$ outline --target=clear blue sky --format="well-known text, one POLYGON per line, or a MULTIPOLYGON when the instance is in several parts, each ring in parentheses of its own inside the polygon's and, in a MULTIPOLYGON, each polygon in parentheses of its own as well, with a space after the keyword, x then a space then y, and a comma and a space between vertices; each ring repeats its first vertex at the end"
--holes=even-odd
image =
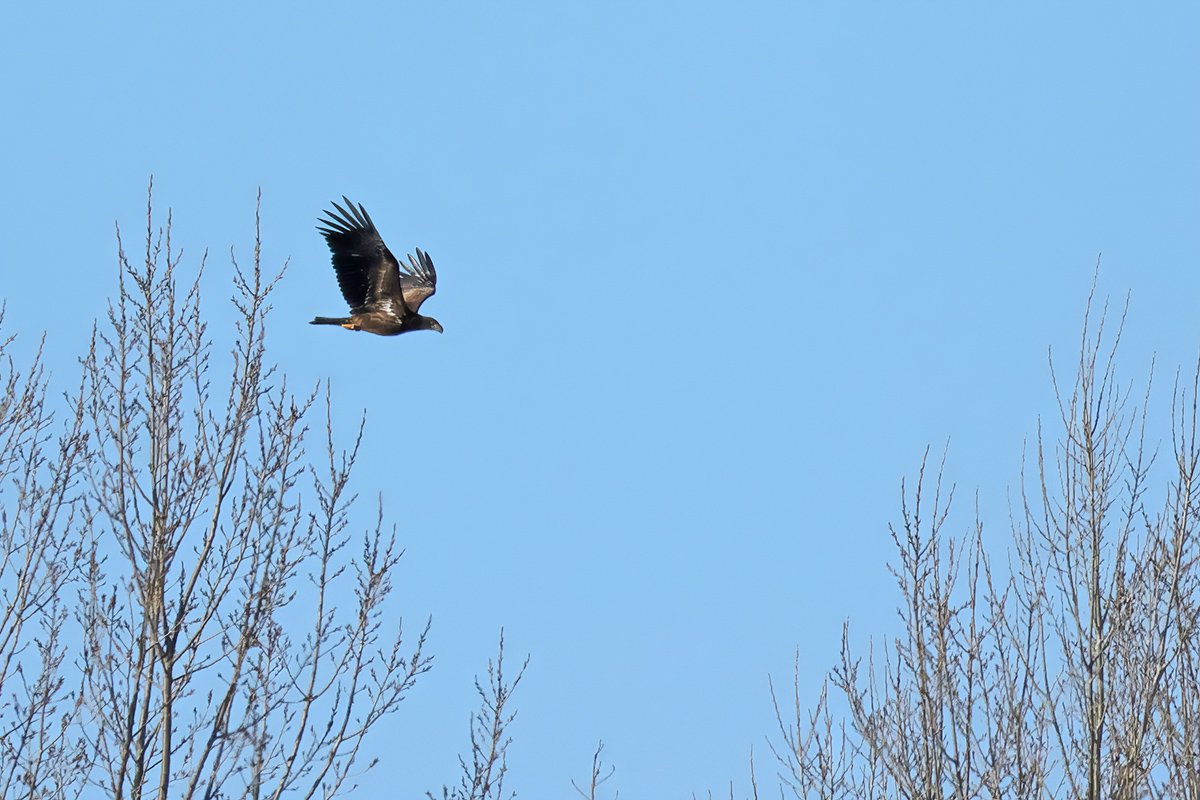
POLYGON ((432 613, 435 666, 368 749, 385 761, 364 783, 363 797, 417 797, 454 779, 480 674, 504 625, 511 655, 533 655, 519 693, 508 784, 524 798, 570 797, 600 738, 617 772, 610 785, 631 800, 748 791, 748 748, 760 753, 760 780, 770 773, 762 738, 773 730, 766 675, 787 681, 798 646, 802 681, 812 696, 835 659, 844 619, 858 645, 895 628, 886 523, 899 517, 899 479, 914 475, 925 445, 950 446, 948 476, 960 485, 959 529, 968 527, 976 487, 987 531, 1002 541, 1024 441, 1051 405, 1046 348, 1071 356, 1098 254, 1101 295, 1133 295, 1123 361, 1133 378, 1156 352, 1167 385, 1177 363, 1194 363, 1200 323, 1200 5, 1164 3, 728 4, 53 4, 7 3, 0 15, 0 229, 7 324, 30 345, 45 327, 57 389, 70 387, 90 329, 116 285, 114 219, 133 233, 143 226, 146 181, 153 172, 157 203, 174 209, 176 240, 195 256, 209 246, 208 308, 222 318, 230 248, 251 257, 255 192, 260 186, 266 263, 292 262, 274 309, 271 356, 299 390, 331 378, 337 427, 348 437, 365 407, 369 429, 356 487, 367 501, 381 491, 406 547, 395 605, 412 627, 432 613), (343 193, 366 205, 393 251, 428 250, 439 268, 439 293, 424 306, 446 329, 389 339, 306 325, 311 316, 342 311, 325 244, 313 228, 318 214, 343 193), (397 449, 411 455, 414 468, 391 470, 397 449))

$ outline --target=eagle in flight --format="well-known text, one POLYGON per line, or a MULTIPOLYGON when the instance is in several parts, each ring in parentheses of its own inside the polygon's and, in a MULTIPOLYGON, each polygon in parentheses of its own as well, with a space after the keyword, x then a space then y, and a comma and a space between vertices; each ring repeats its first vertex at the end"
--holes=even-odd
POLYGON ((346 209, 333 202, 334 211, 325 212, 329 219, 319 219, 318 231, 325 237, 332 254, 332 261, 341 291, 351 310, 350 317, 315 317, 311 325, 339 325, 349 330, 392 336, 416 330, 444 331, 438 320, 417 313, 423 301, 436 292, 436 273, 431 258, 418 248, 416 260, 408 254, 408 264, 398 261, 386 246, 362 204, 356 206, 343 195, 346 209))

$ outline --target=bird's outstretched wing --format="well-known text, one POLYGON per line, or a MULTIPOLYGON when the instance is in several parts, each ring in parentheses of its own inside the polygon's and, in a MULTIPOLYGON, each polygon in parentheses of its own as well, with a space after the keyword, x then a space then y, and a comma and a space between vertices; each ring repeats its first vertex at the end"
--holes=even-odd
POLYGON ((432 260, 429 256, 418 248, 416 252, 417 256, 415 260, 411 254, 407 256, 409 264, 400 264, 399 278, 405 304, 413 311, 417 311, 424 300, 431 296, 435 293, 437 276, 432 260))
POLYGON ((388 311, 398 318, 403 318, 416 309, 407 305, 402 292, 399 263, 387 247, 363 206, 354 204, 344 196, 345 208, 333 202, 334 211, 326 211, 327 219, 321 219, 317 229, 325 237, 332 254, 332 260, 343 296, 354 313, 383 310, 388 311))

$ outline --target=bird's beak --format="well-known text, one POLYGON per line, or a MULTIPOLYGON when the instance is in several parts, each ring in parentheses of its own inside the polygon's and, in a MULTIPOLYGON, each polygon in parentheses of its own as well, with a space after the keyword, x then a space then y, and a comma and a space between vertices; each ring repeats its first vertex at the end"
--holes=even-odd
POLYGON ((434 322, 432 329, 437 331, 439 333, 444 333, 443 328, 440 323, 434 322))

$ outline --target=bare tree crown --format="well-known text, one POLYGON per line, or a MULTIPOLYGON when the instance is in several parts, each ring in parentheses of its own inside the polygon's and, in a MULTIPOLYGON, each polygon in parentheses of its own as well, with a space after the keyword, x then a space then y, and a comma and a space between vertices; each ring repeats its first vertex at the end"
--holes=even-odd
POLYGON ((113 798, 331 797, 352 787, 365 734, 398 704, 429 664, 423 631, 406 650, 395 614, 383 614, 401 551, 381 520, 363 536, 350 532, 354 495, 347 490, 362 434, 345 453, 335 447, 327 392, 295 397, 266 361, 265 330, 272 292, 282 275, 263 273, 257 239, 251 267, 232 261, 237 341, 222 376, 201 308, 200 277, 207 253, 185 281, 171 238, 171 219, 157 229, 148 203, 144 255, 130 260, 118 230, 120 289, 82 362, 83 378, 55 458, 48 454, 50 420, 40 363, 22 377, 10 368, 0 427, 0 478, 19 475, 16 503, 6 490, 4 507, 5 591, 14 599, 0 637, 5 743, 0 753, 0 795, 33 798, 76 796, 91 784, 113 798), (82 641, 72 642, 63 629, 73 606, 82 641), (311 419, 318 415, 318 459, 309 457, 311 419), (40 675, 14 694, 12 676, 40 675), (71 665, 78 669, 77 686, 65 683, 71 665))

